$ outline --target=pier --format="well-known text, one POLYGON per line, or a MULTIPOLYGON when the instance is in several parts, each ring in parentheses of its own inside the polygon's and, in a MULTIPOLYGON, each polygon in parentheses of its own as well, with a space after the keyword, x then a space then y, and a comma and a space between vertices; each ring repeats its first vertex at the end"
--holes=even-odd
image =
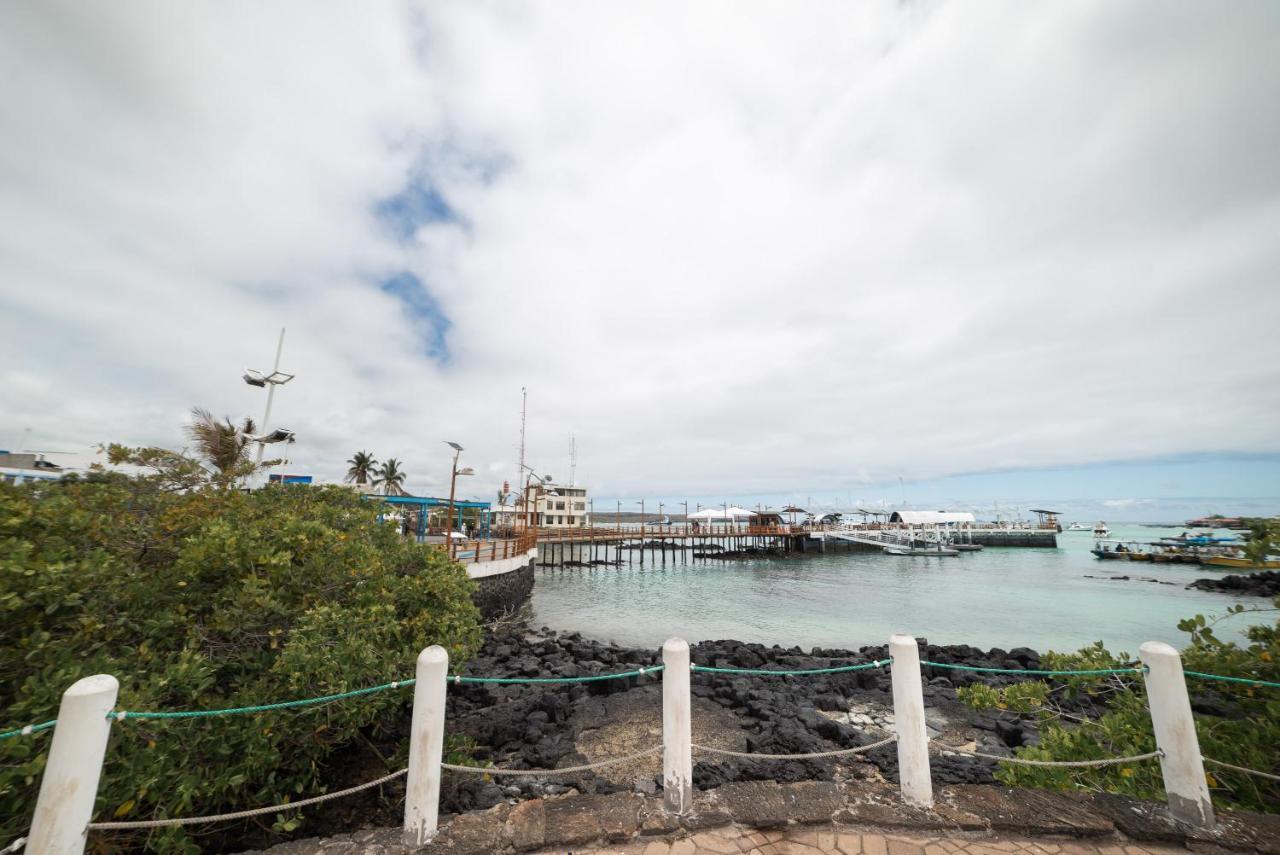
POLYGON ((933 547, 941 541, 993 547, 1056 547, 1057 527, 1025 527, 1000 524, 968 524, 961 526, 926 526, 897 523, 849 523, 818 525, 694 525, 683 523, 656 525, 644 523, 609 527, 541 528, 536 533, 539 566, 583 567, 588 566, 657 565, 694 560, 719 561, 759 557, 848 552, 880 552, 887 546, 933 547))

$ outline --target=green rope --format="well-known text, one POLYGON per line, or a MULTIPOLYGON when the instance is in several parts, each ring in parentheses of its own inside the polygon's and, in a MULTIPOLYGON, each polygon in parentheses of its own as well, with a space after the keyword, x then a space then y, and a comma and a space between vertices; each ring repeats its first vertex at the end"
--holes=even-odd
POLYGON ((724 668, 696 665, 690 665, 691 671, 715 673, 721 673, 764 676, 797 676, 851 672, 877 668, 889 664, 891 660, 886 659, 855 665, 813 669, 797 670, 777 670, 724 668))
POLYGON ((1280 688, 1280 682, 1276 682, 1246 678, 1235 677, 1190 671, 1184 671, 1184 675, 1188 676, 1220 681, 1243 684, 1258 687, 1280 688))
POLYGON ((1044 670, 995 668, 933 662, 926 660, 921 660, 922 665, 947 669, 989 673, 1000 673, 1041 676, 1092 676, 1118 674, 1139 674, 1143 672, 1142 667, 1135 667, 1114 669, 1068 670, 1044 670))
POLYGON ((417 681, 409 679, 356 690, 312 698, 261 705, 211 710, 158 712, 110 711, 106 717, 121 720, 137 718, 156 719, 181 719, 255 713, 274 710, 307 706, 372 694, 381 691, 413 685, 417 681))
POLYGON ((52 720, 30 725, 5 732, 0 732, 0 739, 4 739, 22 735, 28 735, 54 727, 56 724, 56 720, 52 720))
POLYGON ((503 684, 527 684, 570 683, 582 683, 624 678, 662 672, 666 666, 660 665, 643 667, 637 670, 612 674, 597 675, 581 677, 529 678, 493 678, 452 675, 448 678, 451 683, 503 684))

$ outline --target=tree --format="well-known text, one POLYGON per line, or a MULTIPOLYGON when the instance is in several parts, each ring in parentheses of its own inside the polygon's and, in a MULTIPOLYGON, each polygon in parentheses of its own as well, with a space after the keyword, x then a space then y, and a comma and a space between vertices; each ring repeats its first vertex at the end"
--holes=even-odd
POLYGON ((365 451, 358 451, 348 461, 350 467, 344 480, 361 486, 375 481, 377 474, 377 461, 372 454, 365 451))
POLYGON ((245 418, 239 427, 235 426, 228 417, 219 422, 208 410, 194 406, 191 411, 192 421, 183 431, 195 446, 199 457, 223 479, 230 480, 241 476, 246 468, 254 469, 249 457, 250 436, 256 432, 256 427, 251 418, 245 418))
POLYGON ((401 469, 400 462, 394 458, 390 458, 379 467, 374 484, 381 486, 384 495, 393 496, 406 495, 403 485, 407 474, 401 469))

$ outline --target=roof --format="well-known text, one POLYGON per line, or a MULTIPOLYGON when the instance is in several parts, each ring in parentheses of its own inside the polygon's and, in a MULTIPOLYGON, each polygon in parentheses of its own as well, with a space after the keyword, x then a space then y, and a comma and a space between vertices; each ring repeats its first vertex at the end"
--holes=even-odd
MULTIPOLYGON (((369 498, 383 501, 388 504, 396 504, 426 506, 448 506, 450 500, 436 497, 396 496, 386 496, 374 494, 367 494, 369 498)), ((455 508, 480 508, 489 509, 492 503, 485 501, 454 499, 453 504, 455 508)))
POLYGON ((1051 510, 1039 509, 1030 509, 1030 513, 1045 514, 1060 515, 1061 512, 1051 510))
POLYGON ((976 521, 972 513, 962 512, 928 511, 894 511, 890 518, 889 522, 899 522, 916 525, 929 524, 963 523, 967 522, 971 523, 976 521))

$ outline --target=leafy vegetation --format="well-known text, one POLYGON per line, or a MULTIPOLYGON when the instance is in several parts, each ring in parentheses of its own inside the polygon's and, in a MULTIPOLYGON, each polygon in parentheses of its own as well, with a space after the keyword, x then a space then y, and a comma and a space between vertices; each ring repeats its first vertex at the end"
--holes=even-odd
MULTIPOLYGON (((1036 717, 1040 725, 1039 745, 1017 750, 1020 757, 1043 760, 1082 760, 1147 753, 1156 748, 1142 679, 1136 674, 1021 683, 1002 688, 979 684, 959 689, 960 698, 974 707, 1004 709, 1036 717), (1087 714, 1102 704, 1102 715, 1087 714)), ((1192 678, 1188 682, 1202 755, 1219 761, 1272 774, 1280 773, 1280 689, 1192 678)), ((1246 646, 1220 640, 1213 631, 1217 622, 1250 613, 1280 609, 1279 599, 1275 609, 1250 609, 1235 605, 1215 621, 1200 615, 1180 622, 1179 629, 1190 634, 1190 642, 1182 652, 1184 670, 1280 683, 1280 622, 1248 627, 1246 646)), ((1092 769, 1058 769, 1003 765, 996 777, 1009 786, 1101 790, 1141 797, 1164 797, 1160 765, 1149 762, 1092 769)), ((1216 804, 1280 813, 1280 783, 1207 764, 1205 775, 1216 804)), ((1041 664, 1049 670, 1084 670, 1128 667, 1133 661, 1125 652, 1114 656, 1099 642, 1074 654, 1047 654, 1041 664)))
MULTIPOLYGON (((229 470, 207 469, 184 455, 158 449, 115 449, 115 458, 150 467, 150 473, 132 478, 107 472, 20 487, 0 483, 0 696, 4 728, 55 718, 61 693, 79 677, 112 673, 120 682, 118 710, 221 709, 335 693, 407 677, 420 648, 438 642, 458 661, 476 651, 482 635, 463 568, 376 522, 378 507, 342 487, 303 488, 275 486, 250 493, 229 489, 229 470)), ((143 819, 202 814, 287 801, 331 789, 334 777, 325 760, 340 751, 401 732, 411 698, 407 691, 388 691, 330 704, 272 713, 178 720, 130 720, 114 724, 95 818, 143 819)), ((28 824, 51 736, 47 733, 0 742, 0 835, 11 840, 28 824)), ((163 851, 197 851, 187 831, 153 831, 144 845, 163 851)), ((142 844, 141 840, 94 834, 95 845, 142 844)), ((297 826, 295 815, 277 818, 279 831, 297 826)))

